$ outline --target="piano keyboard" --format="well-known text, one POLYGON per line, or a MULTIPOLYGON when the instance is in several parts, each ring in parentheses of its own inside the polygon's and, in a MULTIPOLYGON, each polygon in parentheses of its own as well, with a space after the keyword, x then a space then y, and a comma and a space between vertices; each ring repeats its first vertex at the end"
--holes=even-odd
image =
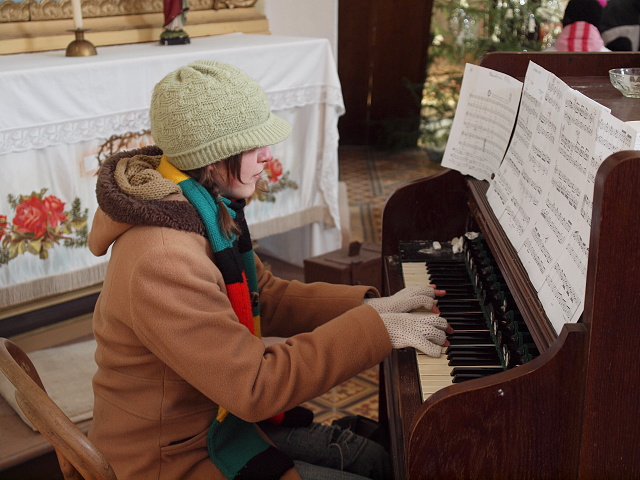
MULTIPOLYGON (((420 242, 425 248, 419 248, 415 244, 408 248, 401 248, 404 286, 432 284, 448 292, 437 300, 441 314, 456 331, 447 337, 452 345, 443 348, 440 358, 432 358, 420 352, 416 352, 423 401, 438 390, 452 384, 497 373, 525 362, 537 355, 537 351, 523 322, 512 301, 496 265, 483 249, 482 239, 471 241, 465 239, 464 253, 453 254, 449 243, 443 243, 441 251, 432 249, 429 242, 420 242)), ((412 312, 416 314, 433 314, 422 309, 412 312)))

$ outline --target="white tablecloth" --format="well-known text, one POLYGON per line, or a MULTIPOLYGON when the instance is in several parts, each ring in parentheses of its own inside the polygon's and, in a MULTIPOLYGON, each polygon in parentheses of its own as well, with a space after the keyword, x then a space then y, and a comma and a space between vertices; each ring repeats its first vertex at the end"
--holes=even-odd
MULTIPOLYGON (((149 129, 148 108, 153 87, 166 73, 195 60, 218 60, 237 66, 259 82, 269 97, 273 111, 293 124, 293 133, 286 141, 271 148, 292 183, 274 195, 275 202, 252 202, 246 212, 253 236, 279 257, 299 264, 307 256, 318 255, 340 247, 338 195, 337 120, 344 111, 340 84, 328 41, 324 39, 237 34, 191 39, 191 44, 182 46, 162 46, 156 43, 99 47, 97 57, 65 57, 63 51, 0 56, 0 167, 2 174, 0 193, 0 235, 4 214, 8 231, 19 210, 18 204, 36 192, 43 199, 53 196, 65 203, 64 210, 68 212, 74 200, 89 213, 89 223, 97 206, 95 198, 95 172, 99 147, 111 136, 149 129)), ((66 246, 61 242, 46 246, 47 259, 25 252, 7 261, 10 245, 6 243, 0 253, 0 308, 99 282, 104 272, 105 259, 94 258, 86 248, 66 246)))

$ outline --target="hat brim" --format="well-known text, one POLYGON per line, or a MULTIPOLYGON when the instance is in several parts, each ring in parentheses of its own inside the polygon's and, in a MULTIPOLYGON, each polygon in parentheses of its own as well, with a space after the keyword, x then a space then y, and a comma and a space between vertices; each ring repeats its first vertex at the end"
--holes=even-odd
POLYGON ((226 159, 240 153, 264 146, 274 145, 283 141, 290 135, 292 128, 288 122, 280 117, 270 112, 268 118, 260 124, 252 128, 216 139, 191 151, 182 152, 177 155, 167 155, 168 161, 180 170, 189 170, 198 168, 226 159))

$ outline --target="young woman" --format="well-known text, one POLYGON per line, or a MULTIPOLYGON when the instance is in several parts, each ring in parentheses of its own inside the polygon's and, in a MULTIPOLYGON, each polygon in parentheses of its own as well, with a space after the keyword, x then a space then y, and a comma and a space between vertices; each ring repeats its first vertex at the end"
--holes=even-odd
POLYGON ((152 136, 158 145, 116 154, 102 165, 97 184, 98 208, 90 235, 91 252, 102 256, 111 247, 109 266, 94 316, 98 370, 94 378, 94 420, 89 434, 121 479, 378 478, 389 476, 389 455, 376 443, 336 427, 290 421, 296 407, 383 360, 395 348, 412 346, 438 356, 449 326, 438 316, 418 316, 402 313, 422 305, 437 312, 434 297, 445 293, 428 287, 403 291, 384 299, 371 287, 289 282, 273 277, 254 254, 242 208, 254 191, 265 162, 271 159, 269 146, 286 139, 292 127, 270 112, 267 98, 256 82, 240 71, 223 63, 199 61, 174 71, 155 86, 150 110, 152 136), (288 342, 265 347, 260 335, 286 337, 288 342))

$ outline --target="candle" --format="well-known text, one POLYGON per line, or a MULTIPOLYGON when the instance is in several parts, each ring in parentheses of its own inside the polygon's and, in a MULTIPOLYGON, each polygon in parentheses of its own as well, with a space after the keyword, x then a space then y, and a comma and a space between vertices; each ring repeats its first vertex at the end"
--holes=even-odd
POLYGON ((82 29, 83 25, 82 16, 81 5, 80 0, 71 0, 74 24, 76 29, 82 29))

